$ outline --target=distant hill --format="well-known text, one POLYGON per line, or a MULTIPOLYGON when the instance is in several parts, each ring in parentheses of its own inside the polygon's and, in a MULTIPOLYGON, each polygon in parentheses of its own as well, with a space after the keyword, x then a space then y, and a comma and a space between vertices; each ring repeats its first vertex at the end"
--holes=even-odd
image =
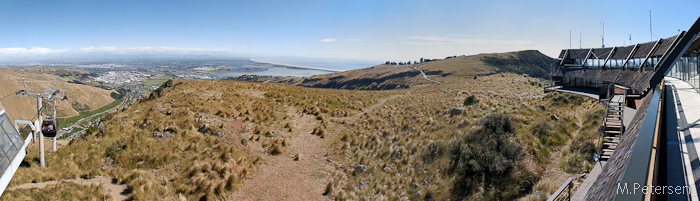
POLYGON ((35 116, 36 108, 36 99, 32 98, 23 98, 19 95, 13 93, 24 88, 20 82, 24 77, 26 81, 47 80, 53 80, 58 81, 56 88, 68 90, 66 94, 68 100, 57 102, 58 117, 64 117, 75 116, 81 111, 87 111, 97 109, 116 100, 109 95, 116 90, 107 90, 87 85, 68 83, 75 76, 79 77, 90 73, 83 71, 68 69, 49 67, 39 67, 30 69, 10 68, 0 67, 0 96, 8 96, 0 101, 0 109, 6 109, 7 113, 14 119, 29 119, 35 116))
POLYGON ((33 67, 35 68, 31 68, 31 70, 35 70, 40 72, 42 73, 54 75, 65 78, 70 79, 88 79, 93 78, 98 76, 97 74, 86 71, 73 69, 69 69, 56 67, 33 67))
POLYGON ((360 89, 379 90, 400 88, 404 88, 414 84, 423 84, 428 82, 422 78, 420 72, 407 65, 380 65, 376 66, 335 73, 319 75, 315 75, 307 78, 297 78, 287 77, 269 81, 267 82, 290 84, 290 85, 311 87, 324 88, 349 89, 360 89))
POLYGON ((485 56, 481 57, 481 60, 488 65, 494 66, 502 71, 510 72, 518 74, 527 74, 533 77, 548 78, 552 65, 556 63, 556 59, 547 56, 536 50, 528 50, 524 51, 510 53, 515 55, 497 54, 493 56, 485 56))
MULTIPOLYGON (((527 50, 515 52, 483 54, 466 56, 461 56, 421 63, 414 66, 422 70, 432 79, 442 82, 449 82, 466 79, 472 79, 476 76, 481 76, 504 72, 509 72, 519 74, 527 74, 533 77, 546 78, 549 72, 550 66, 554 64, 556 60, 545 55, 536 50, 527 50)), ((283 83, 298 86, 326 88, 383 90, 409 87, 415 85, 432 83, 423 78, 421 72, 408 65, 379 65, 370 67, 329 74, 317 75, 305 78, 293 78, 289 77, 268 81, 275 83, 283 83)))

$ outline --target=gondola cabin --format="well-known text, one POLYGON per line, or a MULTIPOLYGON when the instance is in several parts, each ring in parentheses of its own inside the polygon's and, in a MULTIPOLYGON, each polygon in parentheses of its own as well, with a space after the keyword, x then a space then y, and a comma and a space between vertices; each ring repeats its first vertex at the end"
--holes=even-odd
POLYGON ((57 132, 58 124, 57 120, 55 119, 45 119, 43 120, 42 129, 42 133, 44 136, 45 137, 55 137, 57 132))

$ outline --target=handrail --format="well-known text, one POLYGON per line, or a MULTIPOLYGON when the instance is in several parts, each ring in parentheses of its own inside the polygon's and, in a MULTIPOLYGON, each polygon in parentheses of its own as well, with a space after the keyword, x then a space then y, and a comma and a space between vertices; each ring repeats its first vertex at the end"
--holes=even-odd
POLYGON ((653 174, 649 174, 650 171, 655 171, 658 161, 656 161, 657 156, 652 155, 657 147, 658 140, 654 139, 658 137, 658 130, 662 127, 659 123, 663 109, 664 90, 661 84, 654 86, 651 101, 646 111, 646 114, 643 120, 635 143, 624 170, 615 195, 614 200, 643 200, 647 195, 640 191, 634 191, 634 185, 645 186, 650 183, 654 185, 656 178, 653 177, 653 174))
MULTIPOLYGON (((605 108, 601 122, 601 126, 599 129, 599 137, 598 148, 596 152, 597 155, 600 156, 602 155, 602 145, 604 137, 605 128, 607 127, 606 119, 609 111, 609 106, 612 96, 610 96, 610 88, 616 84, 613 82, 608 85, 606 92, 606 98, 603 102, 605 106, 605 108)), ((614 89, 613 92, 614 94, 614 89)))
POLYGON ((571 193, 573 177, 569 177, 547 200, 548 201, 563 200, 558 198, 560 198, 560 197, 563 193, 565 189, 568 189, 567 194, 566 200, 571 200, 572 195, 571 193))

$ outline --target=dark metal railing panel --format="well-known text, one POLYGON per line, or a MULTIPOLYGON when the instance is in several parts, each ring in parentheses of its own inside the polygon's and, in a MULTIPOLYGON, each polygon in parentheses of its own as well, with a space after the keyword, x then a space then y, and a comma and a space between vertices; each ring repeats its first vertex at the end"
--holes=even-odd
POLYGON ((624 171, 621 179, 617 187, 616 194, 613 200, 643 200, 646 195, 642 192, 642 188, 647 185, 648 180, 654 178, 648 178, 649 174, 651 161, 654 160, 651 156, 652 152, 655 133, 657 130, 657 119, 661 117, 659 113, 663 91, 660 87, 660 85, 656 85, 653 90, 651 102, 648 107, 635 143, 624 171))
POLYGON ((571 193, 573 177, 569 177, 553 194, 549 197, 547 201, 564 200, 559 197, 565 192, 567 192, 567 199, 565 200, 571 200, 572 195, 571 193))

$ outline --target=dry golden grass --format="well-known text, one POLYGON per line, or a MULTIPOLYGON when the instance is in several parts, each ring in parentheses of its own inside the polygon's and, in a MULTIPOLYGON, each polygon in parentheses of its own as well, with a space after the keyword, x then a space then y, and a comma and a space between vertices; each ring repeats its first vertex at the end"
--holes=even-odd
MULTIPOLYGON (((75 71, 70 69, 52 68, 46 67, 29 69, 9 68, 0 67, 0 87, 0 94, 4 95, 13 94, 2 100, 2 102, 8 113, 13 119, 29 119, 36 115, 36 99, 29 97, 23 98, 19 95, 13 95, 16 90, 24 89, 24 87, 20 82, 24 77, 26 81, 46 80, 53 81, 58 81, 56 88, 68 90, 67 95, 68 101, 57 101, 57 108, 59 117, 68 117, 77 115, 78 111, 72 105, 88 106, 92 110, 97 109, 114 101, 110 94, 116 90, 106 90, 86 85, 67 83, 69 79, 50 74, 53 71, 63 70, 68 71, 75 71)), ((50 87, 50 84, 28 84, 28 87, 50 87)))
POLYGON ((323 125, 328 125, 326 118, 353 115, 374 103, 374 99, 383 96, 389 92, 344 91, 339 93, 326 89, 309 89, 276 84, 263 84, 232 81, 174 80, 169 87, 164 87, 161 97, 131 105, 127 110, 106 117, 105 130, 96 129, 71 142, 57 152, 47 154, 47 165, 51 168, 38 168, 38 150, 31 148, 25 160, 29 166, 20 168, 14 178, 11 185, 34 182, 101 175, 110 175, 127 184, 132 190, 130 197, 138 200, 151 199, 175 199, 180 195, 194 199, 218 199, 223 195, 236 189, 236 185, 249 176, 266 157, 284 153, 289 144, 287 138, 295 120, 287 117, 289 111, 313 116, 323 125))
POLYGON ((368 110, 355 120, 348 120, 345 128, 331 131, 340 135, 332 154, 337 163, 337 173, 345 176, 336 176, 327 186, 328 195, 341 199, 377 199, 406 197, 410 199, 424 199, 428 194, 437 200, 456 199, 463 195, 467 199, 513 199, 532 193, 551 190, 535 185, 542 179, 551 179, 543 176, 544 170, 557 165, 551 156, 552 152, 565 148, 574 134, 597 126, 590 124, 581 125, 579 117, 590 110, 601 107, 593 101, 578 97, 584 101, 561 104, 551 101, 563 95, 556 93, 544 95, 540 88, 529 84, 534 79, 518 75, 506 74, 469 79, 412 90, 410 94, 386 102, 383 106, 368 110), (511 140, 521 145, 525 158, 516 162, 507 176, 490 181, 488 185, 469 190, 464 194, 453 189, 456 180, 450 168, 451 158, 450 154, 454 141, 479 129, 478 121, 489 114, 507 114, 511 119, 515 135, 511 140), (465 107, 464 99, 473 95, 479 102, 465 107), (449 114, 450 108, 462 108, 461 113, 454 115, 449 114), (358 171, 357 164, 366 165, 367 171, 358 171), (537 108, 538 104, 544 105, 545 110, 537 108), (366 187, 358 182, 368 183, 366 187))
MULTIPOLYGON (((534 84, 542 80, 511 74, 496 75, 458 79, 449 83, 425 85, 408 89, 381 91, 342 90, 297 87, 278 84, 203 80, 174 80, 165 84, 159 97, 133 104, 123 111, 106 118, 105 129, 88 133, 56 152, 47 155, 48 168, 38 168, 37 151, 32 149, 26 159, 29 165, 19 169, 11 185, 67 178, 111 175, 132 188, 131 198, 142 200, 201 199, 213 200, 229 198, 262 167, 271 167, 270 163, 304 163, 311 157, 335 170, 307 176, 324 177, 317 194, 325 193, 328 199, 355 200, 423 199, 429 196, 439 200, 463 198, 472 200, 489 199, 516 199, 528 196, 538 198, 550 192, 552 184, 565 175, 553 156, 566 149, 573 153, 583 150, 572 139, 584 142, 592 140, 585 135, 595 124, 582 119, 596 119, 599 115, 587 113, 600 107, 593 101, 556 93, 546 95, 534 84), (522 155, 492 180, 471 180, 467 193, 455 192, 456 182, 463 182, 452 169, 454 144, 483 127, 482 119, 492 114, 505 114, 511 123, 513 136, 506 139, 520 149, 522 155), (317 155, 300 154, 294 146, 308 142, 295 138, 300 134, 330 144, 317 155), (464 105, 465 98, 473 96, 477 101, 470 105, 464 105), (560 174, 544 174, 551 170, 560 174), (544 105, 544 110, 535 105, 544 105)), ((254 194, 254 198, 273 199, 282 197, 254 194)), ((586 168, 586 163, 575 163, 579 158, 567 166, 586 168)))
POLYGON ((3 200, 55 200, 89 200, 96 201, 105 199, 110 200, 113 198, 107 193, 102 185, 91 184, 89 185, 82 185, 71 182, 63 182, 55 185, 50 185, 45 188, 18 189, 18 190, 5 191, 2 196, 3 200))

